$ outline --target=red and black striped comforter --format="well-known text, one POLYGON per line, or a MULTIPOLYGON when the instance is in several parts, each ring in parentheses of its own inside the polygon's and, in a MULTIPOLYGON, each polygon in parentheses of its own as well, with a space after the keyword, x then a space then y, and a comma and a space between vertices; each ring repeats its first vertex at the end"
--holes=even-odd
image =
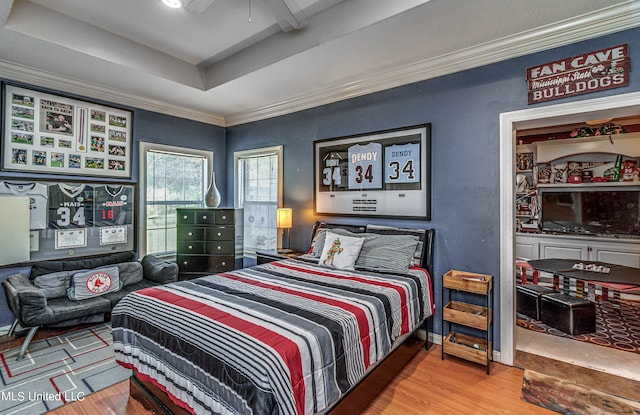
POLYGON ((221 274, 144 289, 128 295, 113 310, 112 319, 115 354, 119 363, 134 370, 143 380, 149 380, 166 392, 177 403, 194 413, 251 414, 310 414, 324 411, 361 379, 368 368, 389 353, 396 338, 415 329, 422 320, 434 313, 430 281, 425 270, 413 269, 405 276, 329 269, 301 261, 285 260, 221 274))

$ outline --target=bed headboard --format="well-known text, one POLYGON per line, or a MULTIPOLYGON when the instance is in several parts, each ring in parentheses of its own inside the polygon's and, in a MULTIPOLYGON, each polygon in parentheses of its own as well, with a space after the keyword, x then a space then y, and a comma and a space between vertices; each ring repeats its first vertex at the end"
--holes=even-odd
POLYGON ((329 223, 318 221, 313 225, 312 236, 312 244, 315 238, 316 232, 320 229, 340 228, 355 233, 363 233, 365 232, 391 234, 409 234, 418 236, 421 243, 420 266, 433 274, 433 257, 434 229, 397 228, 396 227, 372 225, 361 225, 339 224, 329 223))

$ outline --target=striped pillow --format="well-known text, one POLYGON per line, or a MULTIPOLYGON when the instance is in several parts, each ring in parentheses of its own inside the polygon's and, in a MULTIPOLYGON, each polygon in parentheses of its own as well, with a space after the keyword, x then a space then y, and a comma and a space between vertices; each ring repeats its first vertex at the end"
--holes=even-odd
POLYGON ((400 228, 382 225, 374 225, 368 224, 366 232, 371 233, 389 235, 413 235, 417 236, 419 241, 416 248, 412 262, 412 266, 422 266, 424 260, 429 261, 429 258, 422 258, 423 254, 428 254, 423 252, 425 248, 427 231, 425 229, 405 228, 400 228))
POLYGON ((400 273, 406 273, 411 265, 419 242, 418 236, 412 235, 392 235, 374 234, 368 233, 361 250, 355 265, 356 269, 362 269, 387 272, 400 273))

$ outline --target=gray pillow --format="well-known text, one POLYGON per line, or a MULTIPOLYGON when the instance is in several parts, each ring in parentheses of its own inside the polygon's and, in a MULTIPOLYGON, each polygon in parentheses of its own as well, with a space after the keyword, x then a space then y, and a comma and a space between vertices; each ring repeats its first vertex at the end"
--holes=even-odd
POLYGON ((418 236, 412 235, 387 235, 367 233, 365 240, 355 265, 356 269, 363 269, 386 272, 399 273, 406 273, 411 265, 419 240, 418 236))
POLYGON ((70 282, 71 284, 67 291, 67 295, 70 300, 80 300, 90 298, 108 293, 117 291, 121 288, 119 276, 119 270, 118 266, 111 266, 76 272, 71 275, 70 282))
POLYGON ((143 280, 143 267, 141 263, 137 262, 127 262, 116 265, 119 270, 119 279, 123 287, 128 285, 135 284, 143 280))
POLYGON ((73 271, 60 271, 57 272, 41 275, 34 278, 33 283, 47 299, 59 298, 67 296, 67 289, 69 286, 70 276, 73 271))
POLYGON ((427 231, 424 229, 400 228, 382 225, 373 225, 367 225, 366 232, 387 235, 413 235, 417 236, 419 241, 417 245, 413 260, 411 265, 422 266, 424 258, 422 258, 424 246, 425 243, 427 243, 426 238, 427 231))

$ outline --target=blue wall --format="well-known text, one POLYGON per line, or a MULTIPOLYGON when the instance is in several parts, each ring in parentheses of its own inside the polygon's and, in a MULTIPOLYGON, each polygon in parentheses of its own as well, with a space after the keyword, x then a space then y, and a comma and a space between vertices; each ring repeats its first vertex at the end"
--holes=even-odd
MULTIPOLYGON (((640 29, 625 32, 445 76, 280 117, 227 128, 227 160, 228 167, 227 198, 233 195, 232 167, 234 151, 284 144, 284 205, 294 209, 294 227, 291 231, 291 248, 308 250, 312 223, 317 220, 344 222, 391 224, 402 227, 434 228, 436 232, 434 269, 435 297, 438 308, 434 326, 436 332, 440 334, 441 287, 440 276, 450 269, 459 269, 499 276, 500 259, 499 208, 499 113, 528 108, 525 68, 628 42, 632 63, 640 62, 639 41, 640 29), (432 124, 432 219, 428 221, 350 218, 313 216, 313 140, 322 139, 415 125, 427 122, 432 124)), ((640 71, 632 71, 630 86, 581 96, 573 99, 588 99, 640 90, 640 71)), ((495 345, 499 348, 499 281, 495 280, 495 345)), ((554 104, 569 100, 564 99, 550 102, 554 104)))

